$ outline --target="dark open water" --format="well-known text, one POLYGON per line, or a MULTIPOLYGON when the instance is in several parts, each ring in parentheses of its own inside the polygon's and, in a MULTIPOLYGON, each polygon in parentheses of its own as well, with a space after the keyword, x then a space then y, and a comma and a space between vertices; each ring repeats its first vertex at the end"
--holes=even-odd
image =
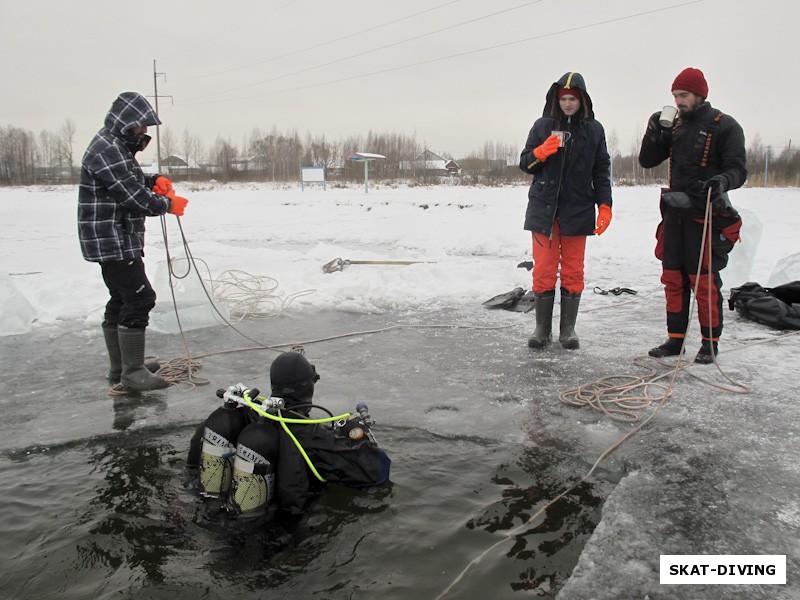
MULTIPOLYGON (((367 400, 378 423, 374 432, 393 460, 391 487, 366 493, 331 486, 299 524, 255 528, 229 519, 195 497, 188 485, 183 463, 194 428, 218 404, 214 389, 242 381, 266 388, 265 365, 275 356, 267 351, 230 353, 205 358, 201 374, 212 382, 188 392, 172 389, 138 398, 110 400, 101 379, 106 368, 100 330, 82 325, 3 339, 2 360, 17 367, 5 382, 0 473, 5 489, 0 529, 3 533, 0 595, 4 598, 125 599, 308 598, 435 598, 467 564, 586 472, 592 462, 554 441, 533 437, 530 355, 505 349, 524 340, 525 330, 470 331, 410 329, 308 345, 305 351, 322 374, 315 400, 333 409, 350 409, 357 401, 367 400)), ((553 598, 571 571, 619 475, 601 471, 523 531, 488 554, 446 597, 462 599, 530 597, 553 598)), ((336 314, 250 325, 247 333, 275 342, 394 324, 385 317, 336 314), (307 335, 289 336, 302 328, 307 335)), ((250 344, 222 327, 189 332, 194 354, 250 344)), ((147 347, 169 357, 182 355, 179 336, 150 335, 147 347)), ((537 366, 539 382, 559 363, 546 361, 537 366)))

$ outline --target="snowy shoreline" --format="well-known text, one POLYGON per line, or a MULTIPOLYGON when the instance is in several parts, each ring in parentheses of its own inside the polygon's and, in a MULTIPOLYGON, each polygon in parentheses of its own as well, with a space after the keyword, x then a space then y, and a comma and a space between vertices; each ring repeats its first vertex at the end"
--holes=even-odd
MULTIPOLYGON (((516 265, 530 258, 530 236, 522 227, 528 187, 475 188, 454 186, 378 188, 366 194, 360 189, 304 190, 266 185, 221 185, 187 194, 191 202, 180 224, 202 276, 208 283, 230 269, 255 278, 273 278, 274 294, 285 299, 310 291, 292 301, 291 311, 344 310, 355 312, 413 311, 446 306, 467 307, 518 286, 530 287, 530 273, 516 265), (337 258, 346 261, 414 261, 408 265, 350 265, 338 272, 323 274, 321 266, 337 258)), ((34 322, 41 326, 84 317, 90 324, 98 322, 106 294, 96 265, 83 261, 78 246, 75 221, 77 189, 71 186, 62 188, 0 188, 0 208, 4 216, 0 229, 4 263, 0 276, 11 274, 0 287, 13 296, 3 304, 20 309, 13 326, 0 322, 0 335, 23 332, 34 322)), ((606 234, 588 240, 586 264, 587 290, 621 286, 649 290, 659 289, 660 266, 652 253, 654 231, 658 220, 658 188, 615 188, 614 220, 606 234)), ((744 213, 743 243, 738 245, 722 278, 727 288, 752 279, 766 286, 779 260, 794 250, 800 190, 755 188, 734 191, 732 200, 744 213)), ((149 276, 159 294, 160 308, 170 301, 164 237, 159 218, 149 218, 145 256, 149 276)), ((166 220, 169 255, 180 260, 184 255, 176 219, 170 215, 166 220)), ((592 307, 591 295, 585 294, 583 309, 592 307)))

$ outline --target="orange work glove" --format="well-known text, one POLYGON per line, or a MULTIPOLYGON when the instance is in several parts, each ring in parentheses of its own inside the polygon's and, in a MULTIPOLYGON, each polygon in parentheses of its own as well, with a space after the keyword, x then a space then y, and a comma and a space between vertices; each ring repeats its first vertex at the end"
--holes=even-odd
POLYGON ((186 198, 175 196, 174 191, 170 197, 170 206, 168 212, 177 216, 183 216, 185 208, 189 201, 186 198))
POLYGON ((167 178, 163 176, 158 176, 152 189, 157 194, 166 196, 169 192, 173 190, 173 185, 171 181, 167 178))
POLYGON ((600 204, 598 208, 598 214, 596 222, 596 228, 594 231, 595 234, 600 235, 608 228, 612 219, 612 212, 610 204, 600 204))
POLYGON ((533 150, 534 157, 540 162, 544 162, 546 159, 557 151, 560 145, 560 141, 559 137, 555 135, 551 135, 539 146, 533 150))

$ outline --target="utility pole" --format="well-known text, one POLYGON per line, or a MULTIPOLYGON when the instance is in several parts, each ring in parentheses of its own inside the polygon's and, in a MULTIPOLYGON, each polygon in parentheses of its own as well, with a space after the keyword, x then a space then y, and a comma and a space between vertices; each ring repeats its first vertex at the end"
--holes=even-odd
POLYGON ((614 157, 613 152, 610 157, 610 170, 609 174, 610 176, 610 184, 613 188, 614 182, 614 157))
POLYGON ((764 182, 764 187, 768 189, 768 172, 769 162, 770 146, 766 147, 765 157, 765 161, 764 182))
MULTIPOLYGON (((158 100, 159 98, 157 81, 159 75, 163 75, 166 82, 166 73, 159 73, 156 69, 156 61, 154 58, 153 63, 154 98, 155 100, 155 111, 158 116, 159 111, 158 100)), ((157 162, 157 172, 161 172, 160 135, 160 125, 156 125, 157 162)), ((172 98, 172 96, 160 96, 163 97, 167 97, 172 98)))

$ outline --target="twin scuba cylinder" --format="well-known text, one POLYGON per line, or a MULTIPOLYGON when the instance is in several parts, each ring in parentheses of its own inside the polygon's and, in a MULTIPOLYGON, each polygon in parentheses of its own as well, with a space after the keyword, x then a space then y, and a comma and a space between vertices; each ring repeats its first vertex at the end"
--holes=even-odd
MULTIPOLYGON (((285 407, 282 398, 262 398, 257 389, 248 390, 242 383, 224 389, 217 390, 217 396, 224 400, 223 405, 212 412, 206 420, 202 442, 199 490, 204 497, 226 499, 228 511, 241 517, 259 516, 265 513, 275 495, 275 471, 278 454, 279 435, 275 424, 266 417, 247 407, 246 399, 258 404, 261 411, 273 413, 285 407)), ((334 423, 334 429, 338 435, 356 442, 366 438, 377 444, 370 428, 374 423, 365 403, 359 403, 356 409, 358 414, 348 419, 333 417, 324 421, 338 420, 334 423)))
MULTIPOLYGON (((230 511, 243 516, 263 513, 274 496, 274 466, 277 459, 277 436, 273 425, 262 416, 251 422, 253 414, 241 402, 245 395, 253 400, 260 397, 257 389, 249 390, 239 383, 225 390, 217 390, 217 396, 224 400, 223 405, 212 412, 206 420, 202 442, 199 490, 204 497, 227 499, 227 506, 230 511)), ((282 408, 281 399, 271 398, 266 401, 274 408, 282 408)))

